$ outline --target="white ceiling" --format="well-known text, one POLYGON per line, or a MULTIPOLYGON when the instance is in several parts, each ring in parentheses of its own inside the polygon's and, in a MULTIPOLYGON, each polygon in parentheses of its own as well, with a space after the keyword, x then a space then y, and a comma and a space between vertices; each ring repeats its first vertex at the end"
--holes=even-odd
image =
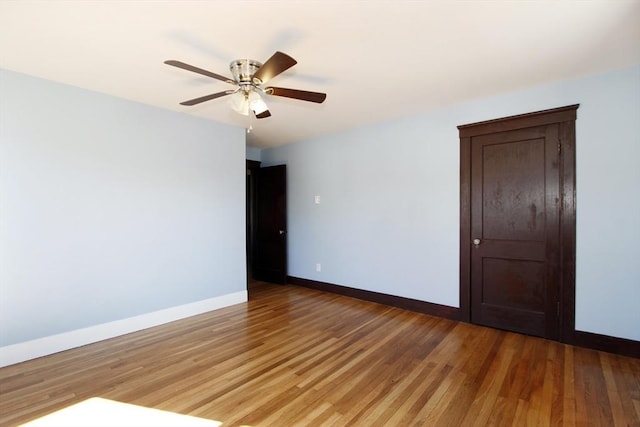
POLYGON ((266 98, 273 117, 252 121, 254 129, 248 136, 248 145, 259 147, 275 146, 418 113, 534 85, 601 72, 640 63, 640 0, 382 1, 377 0, 305 1, 301 0, 259 1, 220 0, 216 1, 88 1, 26 1, 0 0, 0 67, 232 125, 247 127, 248 119, 232 111, 226 97, 192 107, 180 106, 181 101, 231 88, 226 83, 162 64, 165 59, 176 59, 229 77, 228 63, 236 58, 251 58, 263 62, 279 49, 295 58, 299 64, 272 80, 270 85, 325 92, 329 95, 322 105, 276 97, 266 98))

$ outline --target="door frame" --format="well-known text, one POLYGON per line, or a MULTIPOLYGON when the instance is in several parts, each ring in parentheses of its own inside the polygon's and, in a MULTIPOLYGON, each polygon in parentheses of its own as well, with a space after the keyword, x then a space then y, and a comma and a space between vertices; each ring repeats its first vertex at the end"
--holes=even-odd
POLYGON ((256 170, 261 167, 261 162, 246 159, 246 253, 247 275, 247 286, 253 279, 253 273, 255 250, 255 242, 256 238, 255 227, 256 205, 256 170))
POLYGON ((575 122, 579 104, 562 107, 458 126, 460 143, 460 300, 459 304, 460 320, 470 323, 471 317, 471 154, 471 141, 474 136, 552 124, 559 124, 559 137, 558 146, 560 151, 559 180, 561 202, 560 207, 560 249, 559 330, 559 342, 572 342, 575 331, 575 243, 576 239, 575 150, 575 122))

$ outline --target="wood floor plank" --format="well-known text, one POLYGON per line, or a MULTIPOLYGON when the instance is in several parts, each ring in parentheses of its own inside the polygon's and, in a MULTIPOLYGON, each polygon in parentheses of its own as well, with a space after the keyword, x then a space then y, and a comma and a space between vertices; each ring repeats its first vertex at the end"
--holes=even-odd
POLYGON ((514 356, 514 350, 507 348, 496 354, 496 357, 490 367, 486 374, 475 398, 468 410, 462 424, 464 425, 485 426, 487 424, 497 400, 499 396, 499 392, 506 377, 509 367, 514 356))
POLYGON ((517 334, 434 317, 301 287, 258 284, 250 288, 250 301, 244 303, 90 345, 0 369, 0 425, 14 426, 94 396, 216 420, 224 426, 336 426, 559 425, 585 425, 640 426, 640 360, 584 349, 517 334))
POLYGON ((613 371, 614 371, 612 364, 615 364, 611 360, 610 354, 602 353, 600 355, 600 361, 605 382, 609 403, 611 407, 612 418, 615 425, 623 425, 626 419, 625 412, 623 405, 623 398, 619 395, 613 371))
POLYGON ((452 367, 446 364, 438 364, 431 362, 425 366, 420 374, 409 386, 410 394, 402 393, 407 396, 405 401, 392 401, 388 410, 394 411, 392 415, 386 422, 384 426, 409 425, 414 418, 416 413, 427 404, 441 384, 449 375, 452 371, 452 367))
POLYGON ((563 405, 561 421, 561 425, 572 427, 576 425, 576 419, 575 415, 577 411, 575 393, 575 373, 573 360, 574 360, 573 348, 570 346, 564 346, 564 371, 562 395, 563 395, 563 405))
POLYGON ((545 377, 543 381, 543 389, 542 406, 543 414, 539 425, 562 426, 563 422, 563 397, 562 393, 563 389, 564 373, 563 371, 564 351, 565 346, 559 343, 549 343, 547 358, 546 363, 545 377))

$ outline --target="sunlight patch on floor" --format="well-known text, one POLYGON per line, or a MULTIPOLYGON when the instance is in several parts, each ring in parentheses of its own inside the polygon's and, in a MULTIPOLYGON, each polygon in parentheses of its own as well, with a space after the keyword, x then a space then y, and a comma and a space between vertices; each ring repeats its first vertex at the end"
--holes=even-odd
POLYGON ((76 427, 172 427, 178 426, 191 427, 221 427, 221 422, 150 408, 110 400, 96 397, 80 402, 24 424, 22 426, 37 427, 51 427, 55 426, 76 427))

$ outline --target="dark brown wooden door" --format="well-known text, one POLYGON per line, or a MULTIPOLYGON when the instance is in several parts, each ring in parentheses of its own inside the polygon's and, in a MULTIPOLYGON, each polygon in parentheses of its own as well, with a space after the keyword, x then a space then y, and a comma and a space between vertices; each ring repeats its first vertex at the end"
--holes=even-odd
POLYGON ((254 259, 254 279, 277 283, 286 283, 287 273, 287 237, 286 226, 287 222, 286 211, 286 165, 261 168, 256 170, 256 198, 255 231, 256 235, 254 259))
POLYGON ((560 232, 559 123, 471 137, 471 322, 553 339, 559 337, 559 317, 560 259, 559 238, 560 232))

